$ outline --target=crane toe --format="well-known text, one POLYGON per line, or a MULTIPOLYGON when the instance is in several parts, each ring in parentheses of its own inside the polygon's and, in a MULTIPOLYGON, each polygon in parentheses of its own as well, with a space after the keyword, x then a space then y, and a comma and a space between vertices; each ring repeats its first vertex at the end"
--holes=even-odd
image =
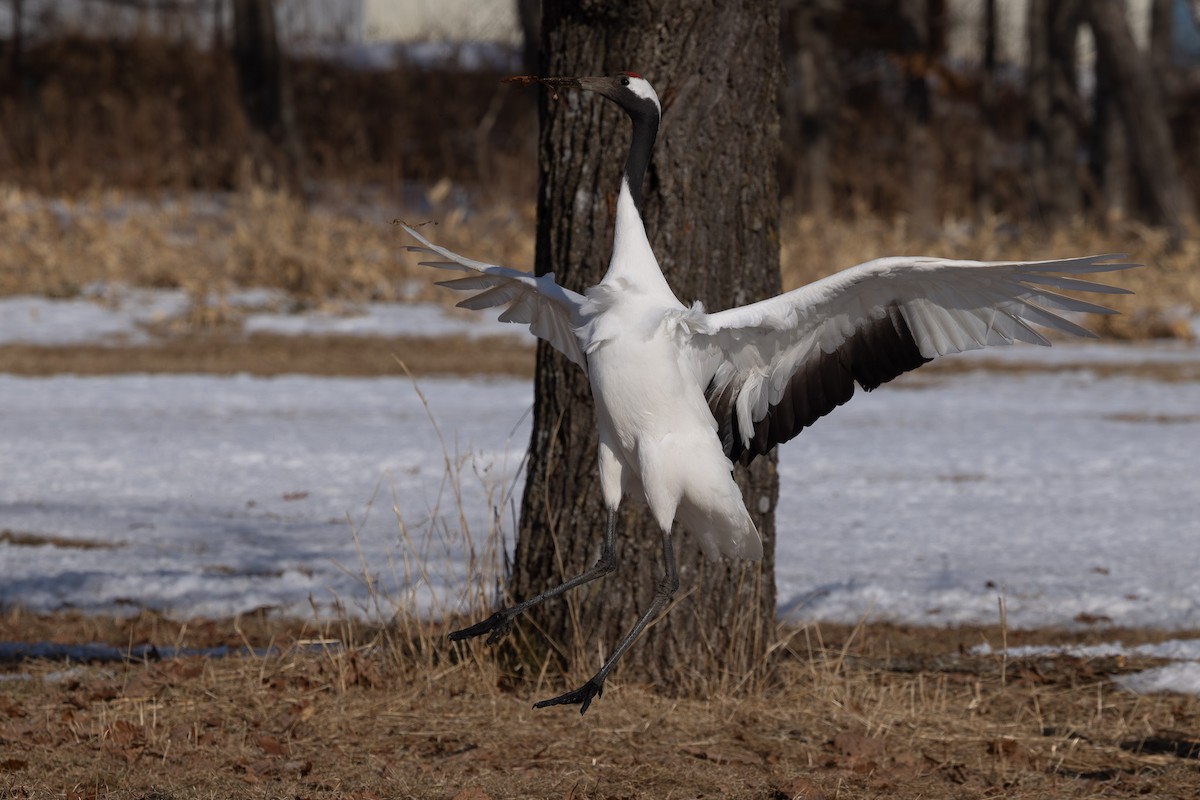
POLYGON ((592 678, 579 688, 554 698, 538 702, 533 706, 538 709, 556 705, 581 704, 580 714, 585 713, 593 699, 603 695, 603 682, 592 678))
POLYGON ((493 644, 501 638, 511 632, 513 616, 502 609, 482 621, 466 628, 450 633, 448 638, 452 641, 460 641, 485 634, 490 634, 485 642, 489 645, 493 644))

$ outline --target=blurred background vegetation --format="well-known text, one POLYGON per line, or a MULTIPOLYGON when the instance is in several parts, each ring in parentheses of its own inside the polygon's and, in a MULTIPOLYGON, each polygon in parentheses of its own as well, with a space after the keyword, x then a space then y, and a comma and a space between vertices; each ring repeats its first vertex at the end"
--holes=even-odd
MULTIPOLYGON (((424 297, 391 219, 437 219, 445 245, 520 268, 532 263, 537 124, 535 92, 498 84, 506 74, 536 71, 536 0, 3 0, 0 14, 0 293, 72 295, 95 283, 188 288, 201 302, 241 285, 283 287, 303 304, 424 297)), ((905 251, 987 259, 1127 251, 1151 266, 1131 279, 1139 295, 1107 332, 1124 336, 1190 336, 1200 302, 1200 252, 1194 220, 1200 176, 1200 3, 1186 0, 781 0, 785 80, 779 97, 784 154, 777 168, 784 197, 784 283, 789 287, 868 258, 905 251)), ((665 97, 681 76, 647 75, 665 97)))

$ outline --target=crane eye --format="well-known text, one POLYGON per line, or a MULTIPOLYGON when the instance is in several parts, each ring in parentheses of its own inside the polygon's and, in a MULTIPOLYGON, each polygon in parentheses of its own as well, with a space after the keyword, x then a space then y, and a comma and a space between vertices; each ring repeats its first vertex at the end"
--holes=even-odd
POLYGON ((630 84, 630 79, 627 77, 622 76, 624 77, 621 77, 620 82, 622 86, 629 86, 630 84))

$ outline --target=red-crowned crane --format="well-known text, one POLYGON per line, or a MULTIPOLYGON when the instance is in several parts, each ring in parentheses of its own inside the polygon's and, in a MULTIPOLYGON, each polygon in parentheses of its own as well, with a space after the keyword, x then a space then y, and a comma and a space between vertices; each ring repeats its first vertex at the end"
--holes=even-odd
POLYGON ((670 527, 676 519, 709 557, 762 558, 762 543, 731 474, 733 462, 746 463, 789 439, 852 397, 856 384, 868 391, 939 356, 1017 341, 1050 344, 1030 323, 1069 335, 1094 335, 1057 312, 1113 313, 1110 309, 1055 292, 1061 290, 1122 294, 1128 291, 1071 276, 1132 268, 1112 255, 1029 262, 975 262, 922 257, 892 257, 873 260, 770 299, 714 313, 680 303, 665 280, 650 246, 641 216, 642 186, 661 118, 661 106, 651 83, 631 72, 612 77, 534 79, 554 89, 576 88, 598 93, 619 105, 632 120, 632 139, 617 199, 613 252, 605 278, 581 295, 556 283, 553 274, 539 276, 465 258, 434 245, 411 227, 404 228, 422 244, 408 249, 438 257, 425 265, 470 274, 439 284, 478 293, 458 304, 471 310, 507 306, 499 319, 524 324, 587 372, 595 402, 600 484, 608 514, 599 559, 591 569, 537 596, 501 610, 482 622, 451 634, 454 641, 486 634, 490 644, 509 632, 514 618, 529 608, 615 570, 616 511, 624 494, 644 498, 661 529, 666 572, 649 607, 596 673, 584 686, 535 705, 579 704, 584 713, 620 657, 671 600, 679 585, 670 527))

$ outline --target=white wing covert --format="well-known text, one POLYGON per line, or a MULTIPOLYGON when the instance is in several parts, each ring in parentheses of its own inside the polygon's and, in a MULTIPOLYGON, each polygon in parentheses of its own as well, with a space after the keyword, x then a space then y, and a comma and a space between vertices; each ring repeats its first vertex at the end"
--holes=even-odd
POLYGON ((574 330, 584 323, 581 310, 586 300, 582 295, 560 286, 555 282, 553 272, 540 276, 470 259, 433 244, 410 226, 400 223, 404 230, 420 242, 422 246, 407 246, 408 251, 438 256, 444 260, 418 262, 422 265, 452 271, 472 273, 465 277, 440 281, 435 284, 462 291, 479 291, 456 305, 474 311, 500 306, 508 306, 499 316, 499 321, 526 324, 533 334, 546 341, 586 371, 587 363, 574 330))
POLYGON ((691 343, 704 365, 708 379, 706 396, 728 458, 746 463, 796 435, 803 429, 851 398, 856 384, 868 391, 941 355, 1020 341, 1041 345, 1050 344, 1030 323, 1063 333, 1091 337, 1095 335, 1065 317, 1061 313, 1115 313, 1111 309, 1052 291, 1056 289, 1127 295, 1128 290, 1070 276, 1127 269, 1139 265, 1121 262, 1122 255, 1102 255, 1071 259, 1028 262, 978 262, 919 257, 892 257, 866 262, 790 292, 754 304, 692 318, 687 325, 691 343))

